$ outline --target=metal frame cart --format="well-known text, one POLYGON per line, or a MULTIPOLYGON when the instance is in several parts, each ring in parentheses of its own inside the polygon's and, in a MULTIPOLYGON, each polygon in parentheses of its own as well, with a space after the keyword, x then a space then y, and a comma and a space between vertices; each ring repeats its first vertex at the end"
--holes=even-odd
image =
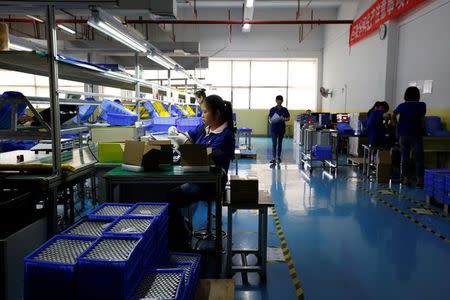
POLYGON ((309 168, 310 173, 312 173, 313 169, 318 167, 313 165, 313 162, 320 162, 322 163, 320 167, 324 169, 328 167, 336 173, 338 166, 338 154, 337 149, 338 139, 338 135, 337 131, 331 130, 327 130, 327 133, 329 133, 329 140, 327 144, 331 145, 332 155, 331 159, 328 158, 324 159, 312 156, 311 152, 314 141, 319 144, 324 144, 318 139, 317 134, 319 132, 325 132, 323 131, 317 131, 314 129, 310 130, 306 130, 302 140, 304 140, 300 155, 301 166, 305 168, 309 168))

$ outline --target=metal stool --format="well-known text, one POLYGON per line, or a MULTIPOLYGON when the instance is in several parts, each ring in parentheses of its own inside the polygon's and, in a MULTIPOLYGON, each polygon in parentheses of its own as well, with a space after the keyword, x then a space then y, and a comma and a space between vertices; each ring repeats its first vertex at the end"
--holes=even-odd
POLYGON ((234 273, 240 272, 247 277, 247 272, 255 272, 259 273, 262 282, 266 281, 267 248, 267 224, 268 208, 274 206, 271 198, 268 192, 264 191, 259 191, 258 202, 252 203, 231 203, 228 201, 223 205, 228 207, 228 215, 227 234, 228 238, 227 247, 227 259, 226 270, 227 276, 233 277, 234 273), (258 249, 232 249, 232 211, 240 209, 253 210, 258 210, 258 249), (241 255, 243 264, 242 266, 232 266, 232 257, 236 254, 241 255), (247 255, 253 254, 257 257, 258 261, 256 265, 247 265, 247 255))

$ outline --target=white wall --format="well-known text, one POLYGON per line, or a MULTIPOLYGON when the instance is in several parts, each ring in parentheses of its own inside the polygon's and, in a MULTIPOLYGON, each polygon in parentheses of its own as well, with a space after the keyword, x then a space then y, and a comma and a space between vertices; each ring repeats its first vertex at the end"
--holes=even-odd
MULTIPOLYGON (((372 35, 350 48, 348 43, 349 39, 349 25, 338 29, 336 25, 331 25, 326 27, 323 55, 324 60, 323 69, 323 86, 332 90, 334 95, 322 100, 322 109, 325 111, 367 111, 370 103, 379 100, 384 99, 385 93, 386 60, 387 44, 386 40, 381 41, 376 33, 372 35)), ((370 4, 366 1, 359 3, 346 3, 341 6, 338 12, 338 19, 353 19, 361 14, 370 4)))
MULTIPOLYGON (((324 34, 323 67, 323 87, 334 89, 333 98, 322 99, 322 110, 339 111, 367 111, 376 100, 386 100, 393 107, 402 101, 403 92, 410 80, 434 79, 433 94, 423 96, 429 108, 450 108, 450 17, 450 7, 449 0, 436 0, 428 3, 413 12, 399 18, 388 23, 388 37, 384 40, 380 40, 376 32, 356 44, 350 49, 348 45, 349 31, 349 26, 343 30, 331 25, 327 27, 324 34)), ((347 3, 341 6, 338 12, 338 18, 358 18, 368 7, 373 1, 362 1, 358 3, 347 3)))
POLYGON ((433 89, 432 94, 428 94, 422 95, 422 100, 427 103, 428 108, 435 109, 439 109, 443 108, 450 109, 450 0, 436 1, 423 9, 399 21, 399 54, 397 72, 397 80, 396 97, 397 103, 402 102, 403 93, 409 81, 426 80, 433 80, 433 89))

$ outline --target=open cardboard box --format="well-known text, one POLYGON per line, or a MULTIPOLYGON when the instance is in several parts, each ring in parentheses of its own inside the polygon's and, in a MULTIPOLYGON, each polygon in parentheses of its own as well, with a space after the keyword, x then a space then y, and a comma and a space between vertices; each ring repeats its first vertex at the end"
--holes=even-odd
POLYGON ((147 142, 129 141, 125 141, 125 148, 123 156, 123 164, 127 165, 136 166, 142 166, 144 170, 158 170, 162 164, 163 165, 172 164, 173 160, 173 154, 172 147, 169 141, 151 141, 147 142))
POLYGON ((180 145, 179 149, 181 154, 181 165, 184 167, 200 167, 209 168, 212 163, 212 158, 211 156, 212 152, 212 148, 208 148, 206 145, 200 144, 183 144, 185 145, 180 145))

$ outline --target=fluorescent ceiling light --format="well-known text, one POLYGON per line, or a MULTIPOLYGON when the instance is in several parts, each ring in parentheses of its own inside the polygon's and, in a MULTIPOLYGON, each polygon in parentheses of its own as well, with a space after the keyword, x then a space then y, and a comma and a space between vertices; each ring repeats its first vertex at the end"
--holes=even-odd
POLYGON ((249 32, 251 28, 251 24, 247 23, 244 23, 243 27, 242 28, 243 32, 249 32))
POLYGON ((33 49, 19 45, 11 43, 10 42, 9 47, 10 49, 20 51, 33 51, 33 49))
POLYGON ((73 30, 63 25, 59 24, 58 23, 57 27, 69 33, 74 35, 76 32, 73 30))
POLYGON ((152 60, 162 66, 167 69, 174 69, 175 66, 170 62, 165 59, 164 56, 160 56, 160 55, 155 53, 151 53, 147 55, 147 59, 148 58, 152 60))
POLYGON ((30 18, 40 23, 44 23, 44 21, 42 19, 35 17, 31 15, 26 15, 26 17, 30 18))
POLYGON ((113 38, 119 42, 139 52, 147 52, 147 47, 142 44, 131 37, 126 35, 127 34, 123 33, 112 26, 102 21, 97 21, 91 19, 91 17, 88 21, 88 24, 96 29, 113 38))
POLYGON ((253 7, 254 3, 254 0, 246 0, 246 7, 253 7))

